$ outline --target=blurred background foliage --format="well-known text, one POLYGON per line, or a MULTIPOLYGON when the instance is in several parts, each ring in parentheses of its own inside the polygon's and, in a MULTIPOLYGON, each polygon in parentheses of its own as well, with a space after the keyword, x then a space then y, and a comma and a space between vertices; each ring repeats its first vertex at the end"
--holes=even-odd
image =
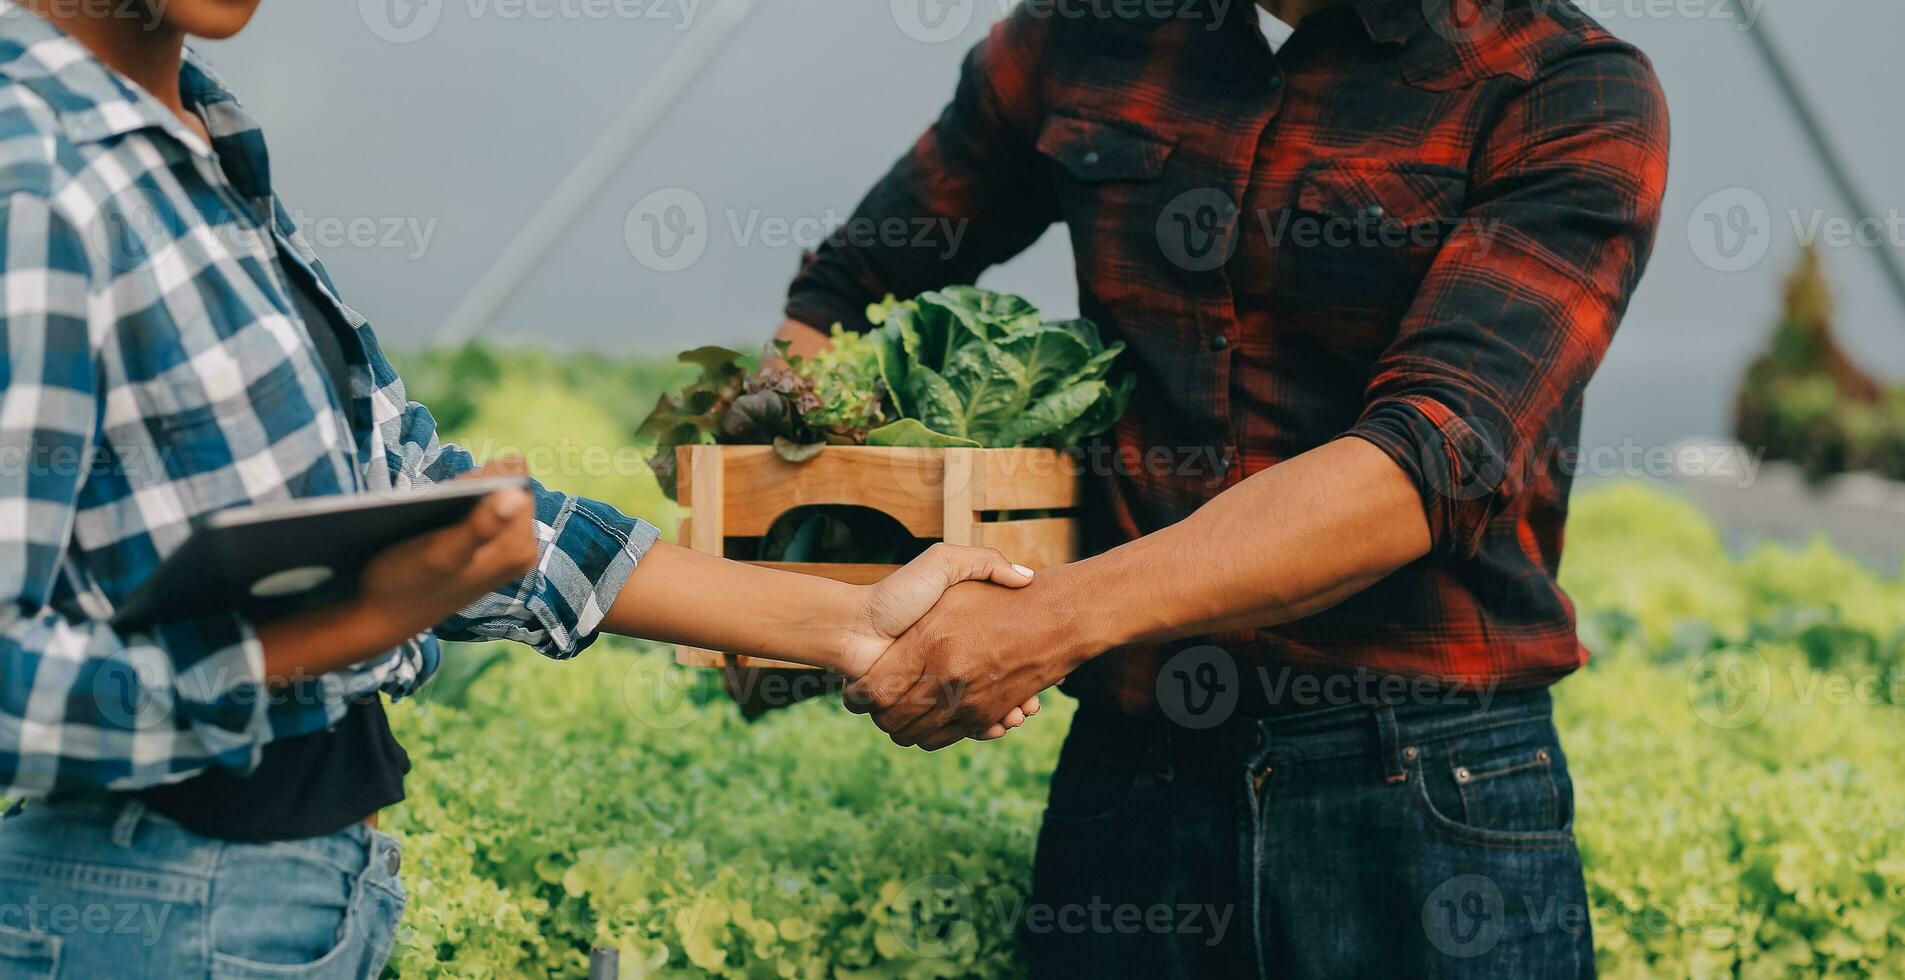
MULTIPOLYGON (((676 669, 667 650, 608 638, 574 662, 550 663, 516 647, 452 647, 449 658, 482 657, 482 669, 453 693, 397 708, 392 716, 416 763, 408 799, 385 824, 405 840, 411 897, 392 976, 584 976, 591 945, 620 947, 625 976, 875 978, 1018 977, 1013 915, 1029 892, 1030 862, 1048 775, 1070 716, 1070 699, 1051 694, 1047 713, 1002 743, 964 746, 933 756, 898 749, 826 698, 745 723, 710 673, 676 669)), ((1729 552, 1720 531, 1691 504, 1657 488, 1614 482, 1577 494, 1562 572, 1595 659, 1557 689, 1560 725, 1577 779, 1578 821, 1601 969, 1610 976, 1905 975, 1905 730, 1899 673, 1905 657, 1905 590, 1896 567, 1875 571, 1819 543, 1729 552)), ((621 447, 661 390, 683 380, 679 364, 471 348, 399 358, 415 396, 440 406, 451 436, 490 450, 621 447)), ((671 529, 676 512, 637 462, 630 473, 543 472, 550 485, 600 496, 671 529)))
POLYGON ((1735 431, 1741 444, 1765 448, 1769 458, 1797 463, 1815 480, 1847 471, 1872 472, 1894 480, 1905 480, 1905 387, 1886 387, 1860 367, 1847 352, 1834 328, 1832 295, 1817 253, 1808 249, 1786 284, 1784 308, 1765 351, 1751 363, 1738 390, 1735 431))

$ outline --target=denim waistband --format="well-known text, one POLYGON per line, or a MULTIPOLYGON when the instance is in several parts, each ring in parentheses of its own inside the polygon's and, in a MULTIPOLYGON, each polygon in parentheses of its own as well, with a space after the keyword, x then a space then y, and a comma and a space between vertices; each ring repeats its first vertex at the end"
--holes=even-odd
MULTIPOLYGON (((52 836, 58 850, 89 853, 102 860, 114 852, 126 852, 133 863, 173 873, 207 877, 214 872, 219 854, 230 842, 200 835, 149 809, 135 797, 119 794, 78 794, 27 803, 10 811, 5 821, 11 830, 52 836)), ((390 857, 378 854, 377 835, 368 825, 355 824, 329 835, 248 846, 288 848, 337 867, 341 872, 354 875, 364 870, 374 856, 394 864, 390 857)))
POLYGON ((1299 714, 1258 718, 1237 714, 1207 728, 1189 728, 1157 715, 1139 719, 1082 709, 1077 724, 1104 732, 1107 737, 1124 741, 1130 751, 1169 756, 1181 762, 1225 764, 1246 758, 1277 765, 1361 755, 1381 755, 1391 776, 1414 755, 1414 745, 1502 726, 1549 719, 1553 710, 1550 692, 1543 688, 1523 691, 1453 695, 1447 700, 1412 700, 1393 703, 1339 705, 1299 714))

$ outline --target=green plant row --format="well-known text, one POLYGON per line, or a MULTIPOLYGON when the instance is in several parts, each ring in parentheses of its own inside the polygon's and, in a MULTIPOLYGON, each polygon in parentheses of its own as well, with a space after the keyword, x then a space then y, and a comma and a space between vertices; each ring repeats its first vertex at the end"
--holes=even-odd
MULTIPOLYGON (((932 756, 893 748, 861 719, 818 701, 745 725, 706 673, 674 669, 663 652, 608 639, 572 663, 549 663, 521 650, 421 703, 396 707, 392 718, 416 762, 407 800, 386 822, 404 841, 411 902, 390 972, 402 976, 583 976, 591 945, 619 947, 626 977, 1019 977, 1014 922, 1025 893, 1046 782, 1071 709, 1066 698, 1003 743, 960 747, 932 756)), ((1714 527, 1686 502, 1631 485, 1578 495, 1562 572, 1596 659, 1558 687, 1559 722, 1578 784, 1578 825, 1601 969, 1610 976, 1905 975, 1905 709, 1901 704, 1905 585, 1819 545, 1728 556, 1714 527)), ((520 369, 513 358, 496 391, 474 407, 468 426, 515 425, 506 438, 541 446, 577 431, 612 433, 628 422, 589 393, 547 383, 560 362, 520 369), (489 402, 540 398, 534 418, 489 402)), ((647 477, 601 483, 625 506, 665 520, 666 501, 647 477)), ((646 405, 670 377, 630 396, 646 405)))

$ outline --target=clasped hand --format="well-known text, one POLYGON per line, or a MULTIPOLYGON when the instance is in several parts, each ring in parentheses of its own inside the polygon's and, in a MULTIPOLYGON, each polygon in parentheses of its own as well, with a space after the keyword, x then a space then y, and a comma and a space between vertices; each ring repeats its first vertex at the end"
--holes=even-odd
POLYGON ((1081 660, 1061 616, 1055 615, 1053 587, 995 551, 939 544, 874 587, 869 609, 880 644, 869 644, 849 660, 848 676, 857 678, 843 694, 849 710, 869 715, 896 744, 934 751, 966 738, 985 739, 1000 737, 1039 709, 1039 693, 1064 678, 1081 660))

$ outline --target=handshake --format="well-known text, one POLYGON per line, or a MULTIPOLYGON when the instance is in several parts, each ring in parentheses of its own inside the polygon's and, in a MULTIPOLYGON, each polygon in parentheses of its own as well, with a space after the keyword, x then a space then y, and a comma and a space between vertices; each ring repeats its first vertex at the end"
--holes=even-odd
POLYGON ((940 544, 863 591, 859 614, 835 669, 852 680, 843 697, 850 710, 867 714, 899 745, 935 750, 966 738, 995 739, 1020 726, 1039 710, 1039 692, 1063 679, 1078 662, 1064 652, 1071 646, 1052 635, 1064 627, 1050 602, 1062 586, 1062 573, 1040 581, 1029 568, 1012 563, 997 550, 940 544))
MULTIPOLYGON (((849 709, 869 715, 897 744, 935 750, 966 738, 997 739, 1039 711, 1038 695, 1109 644, 1099 643, 1071 622, 1067 585, 1076 566, 1053 566, 1037 576, 995 550, 936 544, 874 585, 850 585, 815 576, 731 561, 659 541, 646 551, 598 624, 603 632, 769 657, 836 671, 852 680, 844 695, 849 709)), ((539 534, 535 502, 524 490, 501 490, 457 525, 395 544, 371 561, 359 584, 363 597, 349 610, 324 612, 321 631, 308 622, 267 628, 281 649, 298 641, 323 651, 323 657, 279 651, 267 656, 270 677, 287 678, 335 670, 357 652, 382 650, 448 619, 495 588, 516 595, 521 577, 539 567, 539 534)), ((527 475, 523 460, 510 456, 473 471, 468 476, 527 475)))

